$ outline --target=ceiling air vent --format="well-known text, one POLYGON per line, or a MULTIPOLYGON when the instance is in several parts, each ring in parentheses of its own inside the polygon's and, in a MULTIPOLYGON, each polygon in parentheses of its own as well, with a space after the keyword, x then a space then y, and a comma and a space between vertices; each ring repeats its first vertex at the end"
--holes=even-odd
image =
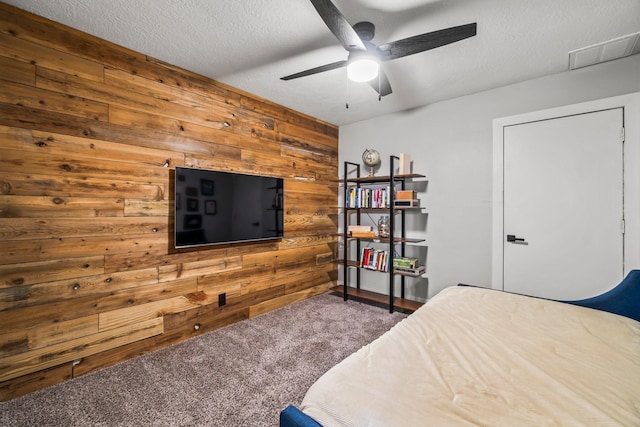
POLYGON ((569 70, 580 68, 640 53, 640 32, 617 38, 604 42, 575 50, 569 52, 569 70))

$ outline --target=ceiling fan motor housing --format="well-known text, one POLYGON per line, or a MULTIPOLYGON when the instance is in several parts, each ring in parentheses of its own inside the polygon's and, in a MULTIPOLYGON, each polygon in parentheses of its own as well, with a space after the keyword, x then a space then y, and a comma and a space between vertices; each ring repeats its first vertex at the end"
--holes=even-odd
POLYGON ((354 25, 353 28, 356 32, 362 41, 370 41, 374 38, 375 34, 375 26, 372 22, 362 21, 364 22, 359 22, 354 25))

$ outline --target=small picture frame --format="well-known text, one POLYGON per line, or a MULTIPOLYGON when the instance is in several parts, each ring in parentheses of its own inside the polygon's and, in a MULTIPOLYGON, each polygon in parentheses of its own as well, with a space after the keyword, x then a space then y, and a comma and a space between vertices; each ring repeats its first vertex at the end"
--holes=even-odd
POLYGON ((199 199, 195 198, 187 198, 186 201, 186 210, 190 212, 197 212, 199 209, 199 199))
POLYGON ((217 205, 216 200, 206 200, 205 203, 205 214, 208 215, 216 215, 217 213, 217 205))
POLYGON ((214 181, 207 179, 201 179, 200 182, 201 190, 201 194, 207 196, 213 196, 214 194, 214 181))
POLYGON ((195 215, 191 214, 189 215, 184 215, 184 222, 183 227, 185 230, 188 229, 198 229, 202 227, 202 216, 200 215, 195 215))

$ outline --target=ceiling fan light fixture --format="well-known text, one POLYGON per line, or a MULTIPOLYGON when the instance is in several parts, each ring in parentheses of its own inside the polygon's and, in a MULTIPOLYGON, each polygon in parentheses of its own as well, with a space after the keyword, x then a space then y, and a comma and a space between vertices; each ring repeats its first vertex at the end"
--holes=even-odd
POLYGON ((391 86, 384 70, 380 68, 380 62, 404 57, 433 49, 471 37, 475 36, 477 32, 477 23, 471 23, 429 32, 378 45, 372 42, 375 35, 375 25, 367 21, 361 21, 352 26, 333 3, 332 0, 310 0, 314 7, 328 28, 336 37, 348 54, 347 59, 316 67, 297 73, 282 77, 281 80, 289 80, 346 67, 347 71, 347 81, 366 82, 378 93, 380 101, 382 97, 392 93, 391 86))
POLYGON ((347 75, 349 79, 355 82, 367 82, 372 80, 378 76, 380 64, 377 60, 369 56, 363 56, 349 62, 347 66, 347 75))

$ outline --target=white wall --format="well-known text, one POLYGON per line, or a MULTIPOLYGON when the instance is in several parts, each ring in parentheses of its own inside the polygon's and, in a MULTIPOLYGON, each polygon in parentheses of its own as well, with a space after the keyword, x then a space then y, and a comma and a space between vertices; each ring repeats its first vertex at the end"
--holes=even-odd
MULTIPOLYGON (((640 91, 640 55, 577 70, 564 72, 430 105, 340 127, 339 160, 359 162, 364 148, 375 148, 381 153, 384 162, 378 174, 387 174, 389 154, 410 153, 414 172, 425 174, 429 180, 428 189, 419 195, 428 213, 427 225, 418 223, 427 238, 427 280, 408 282, 407 295, 419 299, 431 297, 444 288, 461 282, 490 287, 492 263, 492 121, 497 118, 640 91)), ((380 291, 386 289, 386 275, 365 272, 362 288, 380 291)))

